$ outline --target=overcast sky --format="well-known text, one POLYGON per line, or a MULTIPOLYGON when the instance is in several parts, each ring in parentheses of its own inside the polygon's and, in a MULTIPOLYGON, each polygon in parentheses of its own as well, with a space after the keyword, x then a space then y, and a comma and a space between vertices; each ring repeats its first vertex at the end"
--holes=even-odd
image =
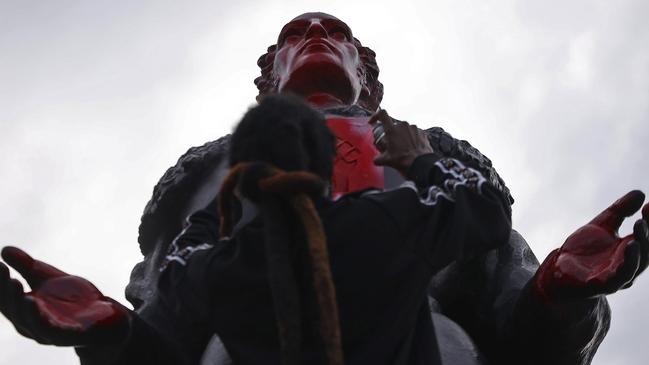
MULTIPOLYGON (((541 260, 572 232, 624 193, 635 188, 649 192, 649 1, 552 0, 352 2, 340 1, 221 1, 140 1, 0 0, 0 245, 16 244, 35 256, 94 282, 106 294, 126 304, 123 293, 132 266, 141 259, 136 240, 140 215, 158 178, 186 149, 228 133, 257 95, 252 81, 259 73, 255 60, 274 41, 283 24, 305 11, 325 11, 345 20, 363 43, 376 51, 385 90, 383 106, 394 116, 425 127, 441 126, 457 138, 466 139, 490 158, 514 195, 514 227, 522 233, 541 260)), ((628 290, 609 297, 613 312, 612 327, 594 361, 596 365, 646 365, 649 330, 649 273, 628 290)), ((41 346, 20 337, 6 319, 0 317, 0 364, 78 364, 73 350, 41 346)), ((622 227, 624 235, 630 232, 633 219, 622 227)))

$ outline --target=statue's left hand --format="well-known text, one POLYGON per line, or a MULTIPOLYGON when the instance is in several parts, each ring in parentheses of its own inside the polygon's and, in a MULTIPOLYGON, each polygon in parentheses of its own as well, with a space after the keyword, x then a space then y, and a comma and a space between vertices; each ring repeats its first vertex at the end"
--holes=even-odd
POLYGON ((635 222, 633 233, 622 237, 618 236, 618 230, 624 219, 632 215, 640 209, 644 200, 644 194, 639 191, 631 191, 602 212, 592 220, 569 236, 561 248, 550 253, 537 272, 534 279, 535 287, 540 296, 550 301, 586 298, 609 294, 630 286, 640 273, 645 270, 649 262, 649 203, 642 208, 642 218, 635 222))
POLYGON ((114 300, 105 296, 89 281, 81 277, 70 275, 44 262, 34 259, 20 249, 13 247, 5 247, 2 251, 2 257, 6 263, 18 271, 32 288, 31 292, 25 294, 20 282, 10 277, 8 268, 0 262, 0 310, 12 323, 19 333, 40 343, 62 346, 106 345, 120 342, 127 336, 129 323, 129 310, 114 300))

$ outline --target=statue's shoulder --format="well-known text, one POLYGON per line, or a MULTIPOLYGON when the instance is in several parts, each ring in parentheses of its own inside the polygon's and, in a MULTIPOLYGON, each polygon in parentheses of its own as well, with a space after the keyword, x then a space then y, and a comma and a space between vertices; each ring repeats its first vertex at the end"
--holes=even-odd
POLYGON ((498 174, 493 166, 492 161, 469 143, 467 140, 458 140, 452 136, 441 127, 433 127, 426 130, 428 137, 433 149, 442 153, 443 155, 457 159, 474 168, 479 170, 492 184, 502 192, 505 198, 509 201, 510 205, 514 202, 513 198, 503 179, 498 174))
MULTIPOLYGON (((230 134, 218 139, 190 149, 178 159, 177 163, 166 171, 154 187, 152 197, 146 205, 141 220, 138 239, 142 253, 146 255, 154 248, 155 242, 161 235, 169 235, 162 238, 171 240, 180 231, 187 212, 186 206, 194 194, 210 175, 227 157, 227 153, 230 141, 230 134)), ((433 148, 447 156, 455 158, 480 171, 496 186, 511 203, 513 199, 507 187, 494 168, 491 161, 466 141, 456 139, 439 127, 433 127, 426 131, 433 148)))
POLYGON ((171 236, 183 228, 179 226, 184 220, 185 204, 198 187, 202 184, 209 174, 226 159, 230 141, 230 134, 216 140, 191 148, 179 158, 177 162, 165 172, 153 189, 153 195, 146 205, 141 220, 138 239, 143 255, 149 252, 153 247, 155 239, 160 235, 160 228, 164 226, 171 236))

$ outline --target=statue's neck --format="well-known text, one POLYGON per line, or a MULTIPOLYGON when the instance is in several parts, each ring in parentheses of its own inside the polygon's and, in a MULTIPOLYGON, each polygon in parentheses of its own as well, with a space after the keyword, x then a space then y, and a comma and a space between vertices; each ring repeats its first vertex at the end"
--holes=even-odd
POLYGON ((335 107, 345 106, 347 104, 335 96, 331 94, 327 93, 313 93, 306 97, 307 102, 313 107, 317 109, 323 109, 335 107))

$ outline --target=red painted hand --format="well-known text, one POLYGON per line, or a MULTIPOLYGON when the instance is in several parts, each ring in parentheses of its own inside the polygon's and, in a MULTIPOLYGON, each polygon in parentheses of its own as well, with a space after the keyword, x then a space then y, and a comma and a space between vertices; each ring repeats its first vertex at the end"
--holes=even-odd
POLYGON ((104 296, 92 283, 80 277, 70 275, 41 261, 35 260, 17 247, 5 247, 2 251, 2 258, 25 278, 33 291, 25 294, 20 282, 10 277, 8 268, 0 262, 0 311, 12 322, 19 333, 40 343, 62 346, 78 346, 117 343, 126 336, 129 320, 128 309, 110 298, 104 296))
POLYGON ((538 294, 550 301, 556 300, 586 298, 609 294, 630 286, 638 275, 646 268, 649 261, 649 203, 642 210, 643 218, 634 223, 634 233, 620 238, 617 232, 623 220, 639 210, 644 200, 644 194, 639 191, 632 191, 621 198, 587 224, 583 226, 569 236, 561 248, 550 253, 537 272, 534 283, 538 294))

